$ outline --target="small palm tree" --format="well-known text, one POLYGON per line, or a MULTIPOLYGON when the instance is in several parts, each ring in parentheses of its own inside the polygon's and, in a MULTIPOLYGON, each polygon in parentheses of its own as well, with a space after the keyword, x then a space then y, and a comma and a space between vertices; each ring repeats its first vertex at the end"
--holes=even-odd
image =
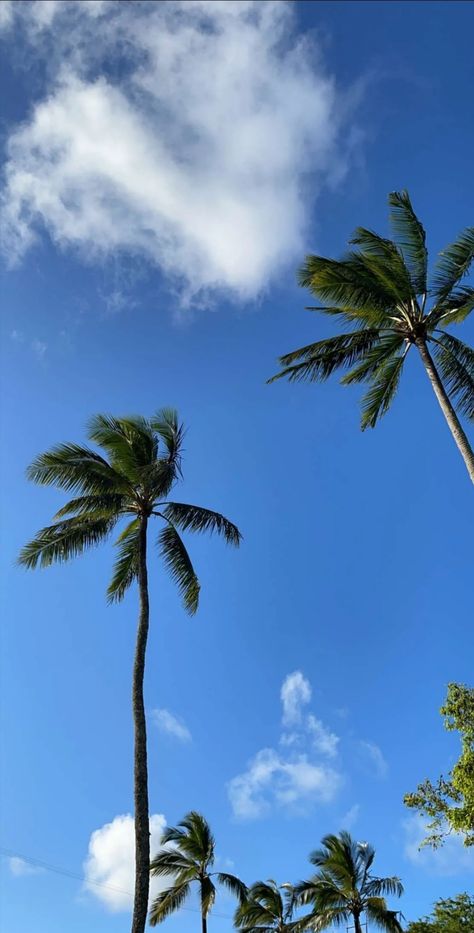
POLYGON ((370 387, 362 400, 361 428, 373 427, 390 406, 397 390, 405 358, 412 347, 417 349, 439 403, 474 483, 474 453, 454 408, 470 419, 474 419, 474 351, 458 338, 446 332, 446 327, 463 322, 474 308, 474 286, 460 285, 474 258, 474 227, 467 228, 439 256, 430 282, 428 282, 428 257, 423 226, 415 214, 408 193, 403 191, 389 195, 394 242, 364 228, 357 228, 350 242, 358 248, 347 252, 340 262, 309 254, 299 272, 299 283, 325 304, 309 309, 333 316, 339 324, 353 326, 352 330, 305 346, 281 357, 282 371, 269 381, 287 376, 291 380, 324 381, 336 370, 349 369, 340 382, 345 385, 364 382, 370 387))
POLYGON ((208 823, 200 813, 191 810, 176 827, 170 827, 165 830, 162 838, 163 848, 152 861, 150 867, 152 876, 171 876, 174 880, 173 885, 159 894, 152 904, 149 917, 151 926, 155 926, 181 907, 189 895, 192 883, 196 882, 199 888, 202 929, 202 933, 207 933, 207 918, 216 899, 216 888, 212 878, 225 887, 241 901, 247 894, 246 885, 235 876, 228 873, 210 871, 215 861, 215 841, 208 823))
POLYGON ((143 933, 146 923, 149 887, 149 816, 146 728, 143 690, 146 648, 149 624, 149 601, 147 571, 147 536, 150 519, 157 518, 163 524, 157 542, 164 563, 181 592, 186 610, 193 615, 198 608, 199 582, 180 534, 181 530, 218 532, 228 543, 238 546, 241 538, 238 528, 220 514, 197 506, 167 501, 168 494, 181 476, 181 455, 183 429, 174 410, 164 409, 148 420, 141 417, 118 418, 102 415, 93 418, 89 427, 89 439, 101 448, 102 453, 74 443, 62 444, 36 458, 28 469, 28 478, 42 485, 53 485, 77 495, 54 516, 54 524, 40 530, 33 540, 23 548, 19 561, 29 569, 71 559, 108 538, 118 523, 128 520, 116 542, 118 553, 108 593, 109 601, 121 600, 132 583, 138 582, 140 607, 133 675, 134 759, 135 855, 136 867, 132 933, 143 933))
POLYGON ((403 887, 398 877, 377 878, 370 873, 376 852, 369 844, 354 841, 348 832, 343 831, 338 835, 328 835, 322 839, 322 848, 315 851, 310 855, 310 861, 318 870, 312 879, 295 885, 295 897, 298 904, 312 904, 312 910, 304 923, 305 928, 320 931, 353 921, 355 933, 362 933, 361 917, 364 912, 367 918, 386 933, 403 933, 395 912, 387 909, 384 895, 389 894, 401 896, 403 887))
POLYGON ((234 919, 234 926, 242 933, 294 933, 298 927, 298 922, 294 920, 295 906, 296 908, 293 885, 287 884, 279 885, 270 878, 267 882, 259 881, 250 887, 246 898, 237 908, 234 919))

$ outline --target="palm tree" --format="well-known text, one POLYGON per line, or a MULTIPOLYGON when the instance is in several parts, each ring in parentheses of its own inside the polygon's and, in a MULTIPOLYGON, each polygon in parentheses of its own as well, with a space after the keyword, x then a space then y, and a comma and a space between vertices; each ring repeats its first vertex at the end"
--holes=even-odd
POLYGON ((403 191, 389 194, 390 215, 394 241, 385 239, 368 229, 358 228, 349 242, 357 248, 346 253, 340 261, 309 254, 299 272, 299 283, 325 304, 308 309, 333 316, 342 325, 350 323, 352 330, 305 346, 281 357, 282 370, 269 381, 284 377, 294 380, 324 381, 337 369, 349 369, 340 382, 345 385, 364 381, 370 387, 362 400, 361 428, 373 427, 390 406, 397 390, 405 359, 412 346, 417 349, 439 403, 474 483, 474 454, 454 408, 470 419, 474 419, 474 351, 458 338, 446 332, 448 326, 463 322, 474 308, 474 286, 462 285, 461 281, 468 272, 474 257, 474 227, 466 228, 453 243, 440 253, 431 278, 428 283, 428 257, 423 226, 415 214, 408 193, 403 191))
POLYGON ((249 888, 247 897, 237 908, 234 919, 234 926, 242 933, 293 933, 299 925, 294 919, 295 901, 293 885, 287 884, 279 885, 270 878, 267 882, 259 881, 249 888))
POLYGON ((152 876, 171 877, 175 880, 172 886, 161 892, 154 901, 150 910, 150 925, 155 926, 182 906, 189 895, 192 883, 196 882, 199 889, 202 929, 202 933, 207 933, 207 917, 216 899, 216 889, 213 878, 241 900, 246 896, 247 888, 236 876, 228 873, 210 871, 215 861, 215 841, 208 823, 200 813, 191 810, 177 826, 165 829, 162 839, 163 848, 152 861, 150 867, 152 876))
POLYGON ((62 444, 37 457, 28 469, 28 479, 43 485, 54 485, 76 496, 55 514, 53 524, 39 531, 33 540, 23 548, 19 560, 27 569, 68 560, 105 540, 122 519, 128 520, 116 541, 117 553, 113 576, 107 592, 109 601, 120 601, 132 583, 138 582, 140 607, 133 673, 135 847, 136 870, 132 933, 143 933, 146 923, 149 887, 149 818, 146 725, 143 692, 146 648, 149 624, 149 602, 147 572, 147 538, 149 521, 153 517, 160 519, 163 525, 158 538, 159 549, 165 565, 181 592, 186 610, 193 615, 198 608, 199 582, 179 531, 217 531, 230 544, 238 546, 241 538, 238 528, 220 514, 197 506, 167 501, 167 496, 181 476, 181 455, 183 428, 174 409, 164 409, 149 420, 138 416, 123 418, 99 415, 90 420, 88 439, 101 448, 102 453, 74 443, 62 444))
POLYGON ((310 861, 318 870, 312 879, 295 885, 295 897, 298 904, 312 904, 312 910, 304 922, 305 928, 319 931, 353 921, 355 933, 362 933, 361 916, 364 912, 368 920, 387 933, 403 933, 395 911, 388 910, 384 895, 389 894, 401 896, 403 887, 398 877, 377 878, 370 874, 376 851, 366 843, 357 842, 344 830, 338 835, 326 835, 322 841, 322 848, 315 851, 310 855, 310 861))

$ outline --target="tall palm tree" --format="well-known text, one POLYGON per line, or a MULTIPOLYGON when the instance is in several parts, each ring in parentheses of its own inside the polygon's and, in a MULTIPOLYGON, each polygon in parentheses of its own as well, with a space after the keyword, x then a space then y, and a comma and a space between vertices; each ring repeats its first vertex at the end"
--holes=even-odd
POLYGON ((164 564, 179 588, 187 611, 192 614, 198 609, 199 582, 179 531, 217 531, 230 544, 238 546, 241 538, 238 528, 220 514, 197 506, 167 501, 167 496, 181 476, 181 455, 183 428, 174 409, 164 409, 149 419, 137 416, 122 418, 100 415, 91 420, 88 433, 90 441, 99 446, 102 452, 73 443, 62 444, 37 457, 28 469, 28 477, 37 484, 57 486, 76 496, 55 514, 53 524, 39 531, 33 540, 23 548, 19 560, 27 569, 68 560, 105 540, 121 520, 128 521, 116 540, 117 554, 113 576, 107 592, 109 601, 120 601, 132 583, 139 582, 139 617, 133 673, 135 847, 136 870, 132 933, 143 933, 146 923, 149 887, 149 817, 146 726, 143 691, 146 648, 149 624, 149 601, 147 571, 147 536, 150 519, 157 518, 163 524, 157 542, 164 564))
POLYGON ((299 923, 294 919, 295 907, 296 907, 293 886, 289 884, 278 885, 274 880, 270 879, 266 882, 258 881, 249 888, 248 895, 237 908, 234 919, 234 926, 242 933, 292 933, 297 930, 299 923))
POLYGON ((246 897, 247 888, 236 876, 228 873, 211 871, 215 858, 215 841, 209 825, 204 816, 195 811, 190 811, 176 827, 170 827, 165 830, 162 839, 163 849, 153 858, 150 868, 153 876, 174 878, 174 883, 155 898, 150 910, 150 924, 154 926, 179 909, 188 897, 193 882, 198 883, 201 914, 202 933, 207 933, 207 917, 216 899, 216 889, 213 879, 225 887, 240 900, 246 897))
POLYGON ((414 211, 408 193, 403 191, 389 194, 390 216, 394 240, 385 239, 368 229, 358 227, 350 242, 356 248, 346 253, 340 261, 309 254, 299 271, 299 283, 324 303, 309 309, 333 316, 338 324, 352 326, 352 330, 305 346, 281 357, 282 370, 271 381, 283 377, 293 380, 324 381, 336 370, 349 369, 340 382, 345 385, 366 381, 369 387, 362 401, 361 428, 373 427, 390 406, 397 390, 404 362, 410 349, 416 348, 453 436, 474 483, 474 453, 454 408, 470 419, 474 419, 474 351, 457 337, 446 332, 446 327, 463 322, 474 308, 474 286, 460 284, 474 259, 474 227, 466 228, 453 243, 440 253, 431 277, 428 281, 428 257, 423 226, 414 211))
POLYGON ((298 904, 312 904, 312 910, 304 924, 306 928, 319 931, 353 921, 355 933, 362 933, 361 917, 365 912, 366 918, 387 933, 403 933, 395 912, 388 909, 384 895, 389 894, 401 896, 403 887, 398 877, 377 878, 372 875, 371 870, 376 851, 369 844, 357 842, 344 830, 338 835, 326 835, 322 841, 322 847, 310 854, 310 861, 317 869, 317 873, 309 880, 295 885, 295 896, 298 904))

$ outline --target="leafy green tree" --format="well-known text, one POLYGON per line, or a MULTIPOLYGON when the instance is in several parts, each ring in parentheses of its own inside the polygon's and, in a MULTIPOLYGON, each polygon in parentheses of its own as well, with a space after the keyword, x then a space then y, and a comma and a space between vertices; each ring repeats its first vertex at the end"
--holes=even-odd
POLYGON ((403 887, 398 877, 378 878, 371 871, 376 852, 369 844, 355 841, 348 832, 343 831, 338 835, 328 835, 323 838, 321 848, 310 854, 310 861, 318 870, 310 880, 298 883, 294 888, 297 904, 313 906, 311 912, 306 918, 304 924, 305 928, 320 931, 343 924, 353 923, 355 933, 362 933, 361 917, 364 913, 368 921, 388 933, 402 933, 402 928, 395 912, 387 908, 385 895, 402 896, 403 887))
POLYGON ((289 884, 278 885, 274 880, 270 879, 266 882, 258 881, 249 888, 247 897, 239 905, 234 916, 234 925, 242 933, 294 933, 299 927, 299 922, 295 918, 296 905, 293 886, 289 884))
POLYGON ((336 370, 349 370, 340 381, 345 385, 362 382, 369 384, 362 402, 361 428, 373 427, 390 406, 396 393, 405 359, 412 346, 418 351, 431 384, 473 482, 474 478, 474 453, 454 408, 470 419, 474 419, 474 351, 457 337, 447 333, 446 327, 463 322, 474 308, 474 286, 461 284, 474 258, 474 227, 467 228, 439 255, 432 278, 428 282, 428 257, 423 226, 415 214, 408 193, 404 191, 389 195, 394 240, 386 239, 365 228, 357 228, 350 242, 353 247, 338 261, 309 254, 299 272, 299 284, 306 288, 324 304, 309 309, 334 317, 337 324, 352 326, 351 330, 305 346, 281 357, 282 370, 271 381, 285 376, 290 380, 324 381, 336 370))
POLYGON ((472 933, 474 929, 474 898, 465 893, 446 899, 439 899, 435 904, 431 916, 409 923, 406 933, 472 933))
POLYGON ((474 845, 474 689, 461 684, 449 683, 446 702, 439 711, 444 718, 445 728, 449 731, 459 731, 461 739, 461 756, 446 777, 440 776, 434 785, 428 778, 419 785, 416 791, 405 795, 404 801, 407 806, 416 810, 429 820, 427 827, 428 835, 421 845, 430 845, 436 848, 442 844, 446 835, 453 831, 462 835, 466 846, 474 845))
POLYGON ((202 815, 195 811, 190 811, 176 827, 170 827, 165 830, 162 839, 163 848, 152 860, 150 869, 153 876, 174 878, 173 884, 158 895, 151 906, 149 918, 153 927, 181 908, 188 897, 193 883, 197 884, 199 891, 201 913, 202 933, 207 933, 207 918, 214 904, 216 896, 216 888, 213 878, 241 900, 246 897, 247 889, 243 882, 231 873, 210 871, 215 861, 215 840, 208 823, 202 815))
POLYGON ((174 410, 164 409, 148 420, 138 416, 123 418, 98 415, 89 423, 89 439, 101 449, 101 453, 89 447, 71 443, 62 444, 37 457, 29 467, 28 477, 37 484, 57 486, 75 496, 55 514, 53 524, 39 531, 35 537, 21 552, 20 563, 29 569, 71 559, 108 538, 119 522, 127 521, 116 542, 117 556, 108 593, 109 601, 120 601, 131 584, 138 582, 139 598, 139 617, 133 673, 134 765, 135 841, 136 873, 132 933, 143 933, 146 924, 149 886, 149 816, 146 727, 143 691, 146 648, 149 624, 149 602, 147 568, 147 539, 150 520, 159 520, 162 525, 158 538, 158 547, 165 566, 181 592, 186 610, 193 615, 198 608, 199 582, 179 531, 217 532, 230 544, 239 546, 240 534, 236 526, 218 513, 193 505, 168 501, 168 495, 181 476, 181 455, 183 429, 174 410))

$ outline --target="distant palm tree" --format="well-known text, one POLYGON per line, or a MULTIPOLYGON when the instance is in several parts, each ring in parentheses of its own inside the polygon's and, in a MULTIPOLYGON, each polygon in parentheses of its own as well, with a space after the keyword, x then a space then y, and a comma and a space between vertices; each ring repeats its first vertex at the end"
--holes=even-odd
POLYGON ((311 880, 295 885, 295 898, 299 905, 312 905, 312 911, 305 919, 304 925, 306 929, 321 931, 330 927, 353 922, 355 933, 362 933, 361 917, 365 912, 366 918, 387 933, 403 933, 395 911, 388 910, 384 895, 389 894, 401 896, 403 887, 398 877, 377 878, 370 874, 376 851, 368 844, 356 842, 345 830, 338 835, 326 835, 322 841, 322 848, 310 854, 310 861, 318 870, 311 880))
POLYGON ((209 871, 215 862, 215 841, 209 825, 204 817, 195 811, 190 811, 177 826, 165 829, 162 839, 163 848, 153 859, 150 867, 152 876, 175 878, 173 885, 160 893, 153 902, 150 911, 150 925, 155 926, 181 907, 189 895, 192 882, 198 883, 201 914, 202 933, 207 933, 207 917, 216 899, 216 888, 212 878, 225 887, 240 900, 245 898, 247 890, 243 882, 231 873, 209 871))
POLYGON ((234 926, 242 933, 295 933, 299 925, 294 916, 296 906, 293 887, 290 883, 278 886, 274 880, 270 879, 266 882, 258 881, 249 888, 247 897, 237 908, 234 919, 234 926))
POLYGON ((364 381, 370 386, 362 401, 361 428, 373 427, 390 406, 397 390, 405 358, 411 347, 417 349, 439 403, 474 483, 474 454, 454 408, 470 419, 474 419, 474 351, 454 335, 446 333, 446 327, 463 322, 474 308, 474 286, 461 285, 461 280, 468 272, 474 257, 474 227, 466 228, 453 243, 440 253, 432 277, 428 283, 428 257, 423 226, 415 214, 408 193, 404 191, 389 195, 394 241, 385 239, 368 229, 358 227, 350 242, 358 248, 347 252, 340 261, 309 254, 299 272, 299 283, 325 304, 308 309, 334 316, 338 324, 351 324, 352 330, 305 346, 281 357, 282 371, 268 381, 284 377, 294 380, 323 381, 338 369, 349 369, 341 381, 344 385, 364 381))
POLYGON ((150 518, 157 517, 164 524, 157 541, 165 565, 181 592, 186 610, 192 614, 198 609, 199 583, 179 530, 218 532, 228 543, 238 546, 241 538, 237 527, 220 514, 197 506, 167 501, 168 494, 181 476, 181 453, 183 429, 174 410, 164 409, 149 420, 138 416, 123 418, 99 415, 91 420, 88 438, 102 449, 104 456, 91 448, 71 443, 62 444, 36 458, 28 469, 28 478, 42 485, 53 485, 78 495, 56 513, 54 524, 41 530, 21 552, 20 563, 29 568, 65 561, 104 541, 123 518, 129 520, 116 541, 118 553, 108 593, 109 601, 121 600, 129 586, 137 580, 139 589, 140 609, 133 674, 133 710, 135 737, 134 763, 135 853, 136 870, 132 933, 143 933, 146 924, 149 886, 149 817, 146 726, 143 692, 146 647, 149 624, 149 603, 147 569, 147 535, 150 518))

